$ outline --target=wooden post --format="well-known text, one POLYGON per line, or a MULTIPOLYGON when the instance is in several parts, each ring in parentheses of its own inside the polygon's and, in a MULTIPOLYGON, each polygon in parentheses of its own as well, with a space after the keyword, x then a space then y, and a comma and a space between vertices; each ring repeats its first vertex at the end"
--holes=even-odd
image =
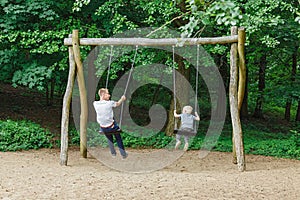
POLYGON ((245 50, 244 52, 245 44, 245 40, 246 38, 245 33, 245 29, 244 27, 240 27, 238 30, 238 48, 239 66, 239 75, 238 94, 238 107, 239 113, 240 113, 243 102, 245 92, 246 76, 245 56, 245 50))
MULTIPOLYGON (((171 46, 180 44, 182 45, 186 45, 209 44, 224 44, 233 43, 238 41, 238 37, 239 36, 236 35, 232 36, 228 36, 209 38, 164 38, 160 39, 140 38, 80 38, 80 42, 79 40, 81 46, 87 45, 96 46, 124 46, 128 45, 133 46, 139 45, 140 46, 171 46)), ((65 38, 64 41, 64 45, 72 45, 72 40, 69 38, 65 38)))
POLYGON ((97 87, 95 87, 95 84, 97 84, 96 71, 95 60, 97 59, 98 53, 98 48, 95 47, 97 46, 92 46, 88 57, 88 61, 87 65, 88 67, 87 72, 88 70, 87 90, 88 104, 88 121, 91 122, 96 122, 96 113, 93 104, 94 99, 95 101, 95 96, 97 87))
POLYGON ((60 164, 63 165, 67 165, 68 157, 68 136, 69 120, 69 116, 70 106, 75 77, 76 68, 74 60, 74 56, 72 47, 69 47, 69 72, 67 85, 63 100, 62 116, 61 127, 61 145, 60 160, 60 164))
POLYGON ((79 88, 80 96, 81 113, 80 116, 80 151, 83 158, 87 158, 87 130, 88 110, 87 99, 87 95, 84 78, 83 67, 81 60, 81 57, 80 52, 78 30, 73 30, 72 37, 72 41, 74 56, 77 68, 77 79, 79 88))
MULTIPOLYGON (((237 164, 237 158, 235 145, 234 134, 234 130, 232 130, 232 154, 233 152, 232 157, 232 162, 235 164, 237 164)), ((230 66, 235 65, 236 65, 236 60, 233 59, 235 59, 233 54, 236 47, 236 44, 233 43, 231 46, 230 59, 230 66)), ((231 36, 236 35, 237 35, 237 29, 236 27, 232 27, 231 30, 231 36)), ((231 115, 232 117, 232 112, 231 115)), ((231 75, 230 76, 231 78, 231 75)))
MULTIPOLYGON (((233 131, 233 145, 235 149, 236 156, 237 160, 238 168, 239 171, 243 171, 245 170, 245 166, 244 147, 242 137, 242 130, 240 121, 240 117, 238 107, 238 96, 237 92, 238 86, 238 76, 237 55, 237 43, 233 43, 231 46, 230 57, 230 77, 229 96, 230 106, 231 116, 233 131)), ((231 32, 231 34, 236 34, 237 32, 237 27, 232 27, 231 32)))

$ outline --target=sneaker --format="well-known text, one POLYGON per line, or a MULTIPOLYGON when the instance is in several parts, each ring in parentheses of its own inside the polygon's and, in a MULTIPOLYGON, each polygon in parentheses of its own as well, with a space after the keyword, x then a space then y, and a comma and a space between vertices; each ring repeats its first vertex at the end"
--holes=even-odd
POLYGON ((126 159, 128 157, 128 153, 127 153, 121 157, 123 158, 121 159, 126 159))
POLYGON ((112 156, 112 158, 116 158, 116 154, 111 154, 112 156))
POLYGON ((183 150, 186 151, 188 150, 189 144, 187 143, 185 143, 184 148, 183 150))
POLYGON ((176 151, 178 149, 181 143, 180 141, 177 141, 175 147, 176 151))

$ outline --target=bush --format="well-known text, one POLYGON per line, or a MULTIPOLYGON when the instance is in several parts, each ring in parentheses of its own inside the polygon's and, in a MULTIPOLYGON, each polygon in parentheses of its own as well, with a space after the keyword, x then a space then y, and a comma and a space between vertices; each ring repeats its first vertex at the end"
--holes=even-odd
POLYGON ((44 129, 39 125, 29 121, 24 120, 18 121, 7 120, 5 121, 0 121, 0 151, 9 151, 26 150, 30 149, 49 148, 53 147, 52 140, 54 136, 49 131, 44 129))
POLYGON ((291 131, 292 135, 289 140, 290 140, 290 150, 289 148, 288 154, 290 157, 295 158, 299 160, 300 160, 300 133, 296 131, 293 130, 291 131))

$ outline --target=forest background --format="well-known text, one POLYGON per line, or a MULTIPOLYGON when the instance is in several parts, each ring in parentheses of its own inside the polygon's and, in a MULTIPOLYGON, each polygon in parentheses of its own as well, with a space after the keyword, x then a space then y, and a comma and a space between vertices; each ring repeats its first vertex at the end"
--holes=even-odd
MULTIPOLYGON (((80 0, 76 1, 18 0, 13 1, 3 0, 0 3, 1 10, 0 23, 1 28, 0 41, 0 84, 10 84, 15 87, 25 87, 32 91, 37 91, 45 97, 43 102, 45 106, 61 106, 68 76, 68 47, 63 44, 63 40, 75 29, 79 30, 80 37, 91 38, 105 38, 130 30, 146 27, 158 27, 171 29, 181 33, 181 37, 214 37, 230 35, 231 26, 246 27, 246 56, 247 80, 245 96, 241 113, 246 152, 260 154, 294 158, 300 159, 300 77, 298 60, 299 54, 300 22, 299 1, 295 0, 227 0, 213 1, 200 0, 194 1, 190 0, 184 1, 173 0, 129 1, 120 0, 98 1, 80 0)), ((139 112, 135 119, 143 119, 138 123, 142 125, 147 123, 147 110, 153 101, 145 103, 144 98, 154 100, 169 109, 170 102, 165 100, 166 93, 155 85, 141 88, 136 97, 143 96, 130 103, 139 112)), ((45 143, 24 145, 24 141, 19 144, 11 146, 13 137, 20 136, 16 131, 8 131, 20 129, 20 124, 14 125, 15 121, 11 121, 8 116, 2 117, 1 130, 6 130, 6 135, 2 132, 0 143, 1 150, 13 150, 51 146, 46 138, 45 143)), ((227 93, 228 92, 230 68, 229 61, 230 45, 208 45, 203 47, 214 59, 223 79, 227 93)), ((199 135, 190 148, 199 149, 205 129, 208 125, 211 113, 211 109, 208 93, 199 91, 199 102, 200 114, 202 120, 198 131, 199 135)), ((128 54, 112 66, 110 77, 113 86, 121 75, 130 69, 133 54, 128 54)), ((231 122, 229 113, 222 134, 215 149, 222 151, 231 151, 231 122)), ((132 147, 143 146, 153 146, 147 141, 134 140, 125 136, 124 142, 126 146, 132 147)), ((179 71, 195 86, 193 71, 182 64, 178 64, 179 71)), ((151 57, 148 51, 140 51, 137 59, 137 63, 147 60, 152 63, 156 58, 151 57)), ((81 47, 83 60, 92 49, 88 47, 81 47)), ((74 130, 72 143, 77 144, 79 140, 77 132, 74 130)), ((21 129, 22 133, 33 134, 30 130, 21 129)), ((168 60, 167 55, 162 55, 160 60, 168 60)), ((205 88, 205 84, 200 81, 199 88, 205 88)), ((42 141, 41 136, 37 134, 36 139, 42 141)), ((59 132, 55 132, 54 135, 59 138, 59 132)), ((7 107, 2 102, 0 107, 7 107)), ((178 63, 183 63, 179 58, 178 63)), ((171 94, 166 96, 171 99, 171 94)), ((27 121, 24 127, 28 126, 27 121)))

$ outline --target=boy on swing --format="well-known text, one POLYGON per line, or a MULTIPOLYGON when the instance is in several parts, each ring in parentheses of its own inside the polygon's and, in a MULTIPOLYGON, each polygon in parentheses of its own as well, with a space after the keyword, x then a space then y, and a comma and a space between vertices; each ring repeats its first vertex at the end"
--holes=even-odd
POLYGON ((114 119, 113 108, 121 105, 122 102, 126 100, 126 97, 123 95, 117 102, 110 100, 110 95, 108 89, 104 88, 100 88, 98 92, 100 99, 99 101, 94 101, 93 103, 97 116, 97 122, 99 123, 100 127, 100 132, 103 132, 108 140, 109 147, 112 155, 114 158, 116 155, 116 151, 114 147, 113 135, 116 139, 116 141, 119 148, 120 153, 123 159, 125 159, 128 155, 125 150, 120 132, 121 131, 118 125, 114 119))
MULTIPOLYGON (((191 106, 184 106, 182 110, 182 114, 177 114, 175 109, 174 111, 174 117, 179 118, 180 118, 181 122, 181 126, 179 130, 188 131, 192 132, 193 130, 194 132, 193 124, 194 126, 194 120, 199 121, 200 121, 200 118, 197 112, 195 112, 195 116, 191 114, 193 109, 191 106)), ((176 148, 177 150, 181 143, 180 139, 182 135, 181 136, 180 132, 176 134, 176 141, 175 150, 176 148)), ((184 147, 184 151, 187 151, 188 149, 189 143, 189 136, 185 135, 184 136, 185 143, 184 147)))

